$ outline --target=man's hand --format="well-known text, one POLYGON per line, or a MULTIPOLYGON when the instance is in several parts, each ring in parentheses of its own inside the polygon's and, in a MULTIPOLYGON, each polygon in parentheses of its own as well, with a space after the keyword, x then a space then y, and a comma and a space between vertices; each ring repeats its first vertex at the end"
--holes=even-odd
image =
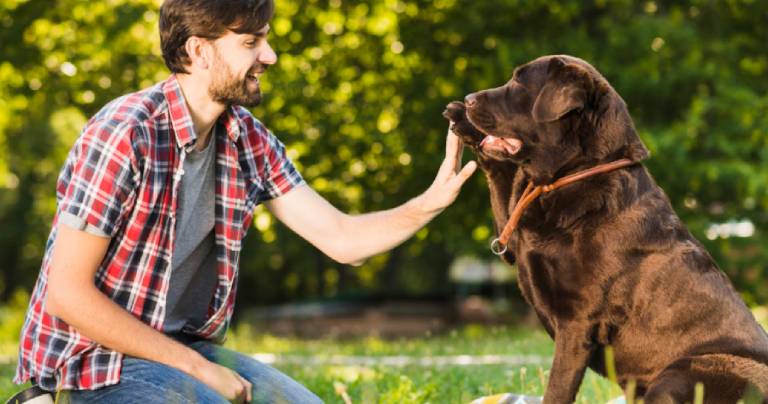
POLYGON ((446 150, 445 157, 440 167, 433 184, 420 196, 423 209, 428 212, 438 212, 444 209, 448 206, 456 199, 463 184, 476 170, 477 166, 476 161, 471 161, 461 168, 461 159, 463 152, 463 144, 460 138, 449 129, 446 141, 446 150))
POLYGON ((192 376, 196 378, 220 394, 232 403, 238 404, 251 402, 252 398, 252 384, 236 372, 230 369, 212 362, 208 361, 203 358, 197 365, 193 371, 192 376))

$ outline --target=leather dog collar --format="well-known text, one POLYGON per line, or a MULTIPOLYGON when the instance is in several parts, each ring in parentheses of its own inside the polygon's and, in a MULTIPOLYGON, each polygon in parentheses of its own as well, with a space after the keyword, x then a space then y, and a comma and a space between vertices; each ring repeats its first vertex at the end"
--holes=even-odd
POLYGON ((533 182, 530 181, 515 207, 510 218, 498 238, 494 239, 491 243, 491 251, 495 254, 500 256, 507 251, 507 245, 509 238, 516 228, 523 213, 527 206, 542 194, 551 192, 561 187, 595 175, 608 172, 635 164, 636 162, 626 158, 599 165, 592 168, 568 175, 550 184, 546 185, 534 186, 533 182))

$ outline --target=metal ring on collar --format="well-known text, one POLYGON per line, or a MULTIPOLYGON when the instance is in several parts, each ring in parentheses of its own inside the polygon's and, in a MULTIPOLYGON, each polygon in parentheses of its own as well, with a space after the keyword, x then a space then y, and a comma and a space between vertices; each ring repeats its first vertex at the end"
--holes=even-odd
POLYGON ((503 255, 507 250, 507 246, 505 245, 501 245, 499 238, 495 238, 491 243, 490 247, 492 252, 496 255, 499 256, 503 255))

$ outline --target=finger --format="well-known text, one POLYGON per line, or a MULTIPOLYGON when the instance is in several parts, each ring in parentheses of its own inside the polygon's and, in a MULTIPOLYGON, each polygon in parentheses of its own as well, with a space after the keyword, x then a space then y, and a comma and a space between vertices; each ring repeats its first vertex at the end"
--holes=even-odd
POLYGON ((463 153, 464 144, 463 139, 462 137, 458 135, 453 131, 453 127, 449 127, 448 132, 448 136, 455 139, 456 143, 456 150, 459 154, 463 153))
POLYGON ((456 134, 451 135, 457 139, 457 143, 456 150, 454 156, 454 173, 458 173, 460 170, 462 162, 462 158, 464 150, 463 140, 456 134))
POLYGON ((245 386, 246 388, 246 403, 250 403, 252 400, 252 391, 253 385, 247 379, 243 378, 242 377, 245 386))
POLYGON ((252 393, 251 388, 251 384, 248 380, 243 377, 238 373, 233 371, 237 379, 241 386, 241 390, 240 399, 245 403, 250 403, 252 393))
POLYGON ((458 173, 460 167, 463 150, 463 141, 449 129, 446 139, 446 152, 444 162, 449 166, 446 168, 456 173, 458 173))
POLYGON ((232 373, 230 374, 234 377, 234 381, 238 384, 235 388, 235 394, 236 396, 234 401, 240 403, 246 402, 245 400, 247 396, 247 391, 244 379, 235 371, 231 369, 227 369, 232 373))
POLYGON ((475 161, 471 161, 466 164, 456 176, 456 180, 460 183, 457 185, 461 185, 477 170, 477 164, 475 161))
POLYGON ((450 156, 455 156, 458 150, 460 150, 460 144, 461 140, 449 127, 446 138, 446 149, 445 154, 447 159, 450 156))
POLYGON ((454 133, 453 131, 449 130, 448 141, 452 143, 453 155, 460 161, 462 155, 464 150, 464 143, 462 138, 454 133))

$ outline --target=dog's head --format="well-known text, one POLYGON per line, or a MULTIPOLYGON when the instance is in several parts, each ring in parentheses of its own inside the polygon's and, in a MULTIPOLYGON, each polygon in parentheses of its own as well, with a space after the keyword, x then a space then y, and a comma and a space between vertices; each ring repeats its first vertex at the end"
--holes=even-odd
POLYGON ((648 157, 648 152, 638 136, 623 100, 597 70, 583 60, 565 55, 543 56, 517 68, 508 82, 501 87, 480 91, 465 97, 467 116, 472 125, 487 135, 480 147, 481 152, 494 159, 511 161, 519 165, 537 185, 551 182, 562 174, 563 170, 586 164, 596 164, 626 157, 638 161, 648 157))

